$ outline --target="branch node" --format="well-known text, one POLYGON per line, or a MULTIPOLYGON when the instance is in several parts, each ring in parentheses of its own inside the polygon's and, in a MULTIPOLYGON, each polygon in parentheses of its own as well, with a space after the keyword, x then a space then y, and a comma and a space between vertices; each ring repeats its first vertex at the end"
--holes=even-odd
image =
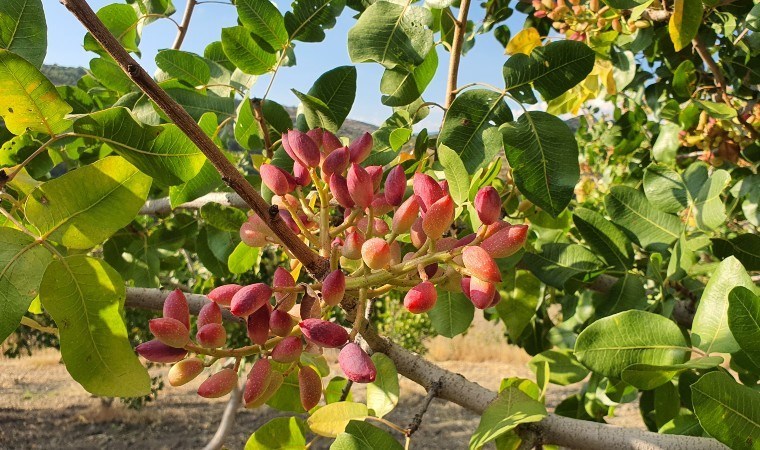
POLYGON ((127 67, 127 71, 132 77, 136 76, 139 70, 138 66, 132 64, 128 64, 127 67))
POLYGON ((273 204, 268 209, 268 213, 271 221, 278 217, 279 212, 279 208, 278 206, 273 204))

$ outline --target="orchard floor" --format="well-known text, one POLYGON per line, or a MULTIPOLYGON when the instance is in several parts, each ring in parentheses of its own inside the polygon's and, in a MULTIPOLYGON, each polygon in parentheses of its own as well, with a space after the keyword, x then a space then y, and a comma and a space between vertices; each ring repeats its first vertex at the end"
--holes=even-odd
MULTIPOLYGON (((116 400, 110 407, 103 405, 100 399, 92 397, 70 378, 63 365, 59 363, 60 355, 53 351, 42 351, 29 358, 0 361, 0 449, 200 449, 215 432, 225 404, 225 399, 211 401, 202 399, 195 394, 199 380, 180 388, 167 387, 160 392, 158 400, 147 405, 140 411, 129 410, 116 400)), ((497 389, 501 378, 515 376, 535 379, 526 364, 529 357, 521 350, 503 343, 499 330, 481 322, 468 335, 451 341, 438 338, 428 343, 430 350, 428 357, 445 367, 489 388, 497 389)), ((413 436, 412 449, 466 449, 470 434, 478 426, 479 417, 455 405, 436 399, 425 416, 422 428, 413 436)), ((250 433, 270 419, 282 414, 265 406, 257 410, 242 410, 238 413, 234 431, 227 440, 227 449, 242 449, 250 433)), ((399 406, 385 418, 405 426, 418 410, 425 394, 424 389, 402 377, 399 406)), ((635 403, 619 407, 609 422, 628 427, 643 427, 635 403)), ((548 403, 551 408, 577 388, 551 385, 547 394, 548 403)), ((364 399, 364 391, 360 386, 353 389, 354 399, 364 399)), ((329 440, 321 440, 313 448, 329 448, 329 440)), ((328 359, 334 360, 334 355, 327 354, 328 359)))

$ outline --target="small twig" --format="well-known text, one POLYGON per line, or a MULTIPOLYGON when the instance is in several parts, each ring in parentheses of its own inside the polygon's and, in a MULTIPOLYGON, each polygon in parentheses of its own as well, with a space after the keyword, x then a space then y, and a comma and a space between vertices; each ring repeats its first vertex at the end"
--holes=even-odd
POLYGON ((428 390, 420 411, 414 416, 406 431, 406 436, 409 437, 413 434, 420 428, 424 414, 426 413, 432 401, 438 394, 443 387, 443 383, 442 379, 439 379, 432 383, 428 390))
POLYGON ((250 104, 253 109, 254 115, 259 124, 262 131, 265 149, 267 158, 271 159, 273 156, 273 150, 270 136, 266 120, 264 116, 262 108, 262 104, 264 100, 255 98, 249 100, 250 104))
POLYGON ((192 17, 195 6, 198 4, 197 0, 187 0, 187 2, 183 17, 181 22, 178 26, 178 32, 176 36, 175 40, 172 46, 172 49, 176 50, 180 49, 188 30, 189 24, 192 17))
POLYGON ((466 28, 470 0, 461 0, 460 7, 459 17, 455 22, 455 30, 452 44, 448 76, 446 99, 445 104, 446 110, 450 107, 456 95, 455 91, 457 86, 459 66, 463 45, 464 36, 466 28))
POLYGON ((346 384, 343 389, 341 393, 340 400, 338 401, 345 401, 350 393, 353 384, 353 380, 347 380, 346 384))

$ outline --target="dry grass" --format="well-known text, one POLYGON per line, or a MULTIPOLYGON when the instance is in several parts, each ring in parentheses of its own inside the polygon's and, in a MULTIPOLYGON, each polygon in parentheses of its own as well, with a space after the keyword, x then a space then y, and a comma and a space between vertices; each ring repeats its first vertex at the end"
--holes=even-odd
POLYGON ((429 351, 426 356, 433 361, 497 362, 518 365, 525 365, 531 357, 526 352, 518 347, 507 344, 504 334, 504 326, 501 322, 497 324, 485 320, 481 316, 477 316, 472 327, 465 335, 459 335, 452 339, 439 336, 429 341, 426 345, 429 351))

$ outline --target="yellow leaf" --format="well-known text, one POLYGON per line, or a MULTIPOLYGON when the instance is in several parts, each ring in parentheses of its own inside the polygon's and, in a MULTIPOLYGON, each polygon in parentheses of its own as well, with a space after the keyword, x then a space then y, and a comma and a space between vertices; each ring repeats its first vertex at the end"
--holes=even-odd
POLYGON ((702 0, 675 0, 674 5, 674 12, 669 21, 668 30, 676 51, 679 51, 689 45, 691 41, 697 34, 699 27, 702 23, 703 9, 702 0))
POLYGON ((296 265, 295 267, 290 273, 294 280, 297 280, 300 274, 301 268, 303 267, 301 262, 299 261, 296 265))
POLYGON ((523 29, 510 40, 506 48, 506 54, 513 55, 517 53, 522 53, 528 55, 533 49, 542 45, 540 36, 536 28, 532 28, 523 29))
POLYGON ((613 66, 610 60, 597 59, 590 75, 588 76, 597 76, 601 82, 606 88, 607 94, 612 95, 616 94, 617 92, 614 76, 613 66))
POLYGON ((255 154, 250 156, 254 167, 257 170, 259 170, 260 166, 264 163, 266 158, 263 155, 259 154, 255 154))

